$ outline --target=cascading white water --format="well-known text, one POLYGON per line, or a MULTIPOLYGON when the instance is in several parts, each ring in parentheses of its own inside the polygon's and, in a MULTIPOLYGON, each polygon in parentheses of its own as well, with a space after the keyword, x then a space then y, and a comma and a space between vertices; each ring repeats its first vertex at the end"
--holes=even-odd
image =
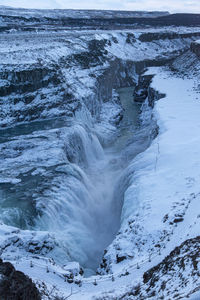
MULTIPOLYGON (((98 267, 104 250, 112 241, 120 226, 120 218, 123 201, 123 194, 128 185, 129 173, 128 166, 131 160, 148 146, 150 129, 146 126, 139 126, 139 120, 140 106, 133 103, 133 88, 123 88, 118 91, 123 109, 123 118, 119 125, 111 135, 111 143, 107 143, 103 149, 97 136, 103 137, 96 128, 103 125, 94 126, 92 118, 85 108, 77 113, 75 119, 60 131, 50 130, 50 137, 57 140, 53 146, 51 155, 58 157, 58 162, 53 161, 53 166, 50 160, 45 176, 49 173, 51 185, 46 189, 38 190, 35 205, 36 212, 32 225, 29 221, 33 204, 32 200, 28 203, 26 197, 26 208, 21 210, 25 202, 21 202, 21 208, 15 199, 16 214, 21 213, 16 222, 9 217, 10 207, 6 210, 8 223, 20 228, 20 220, 27 217, 24 227, 36 231, 45 231, 54 235, 56 246, 51 254, 57 262, 62 263, 68 261, 78 261, 85 268, 87 276, 98 267), (64 141, 62 148, 62 155, 56 152, 56 143, 60 144, 60 140, 64 141)), ((41 167, 38 172, 32 171, 30 178, 31 185, 34 177, 36 184, 44 177, 40 177, 41 167)))
POLYGON ((140 106, 134 104, 132 98, 133 88, 125 88, 119 90, 120 97, 122 106, 124 110, 124 115, 116 135, 114 143, 103 149, 97 137, 91 128, 81 123, 81 116, 79 112, 78 122, 71 126, 65 136, 65 151, 68 162, 62 169, 66 174, 58 187, 51 190, 50 200, 47 204, 40 219, 36 224, 41 228, 56 233, 56 238, 60 245, 68 254, 68 259, 79 261, 82 266, 89 269, 95 270, 100 262, 103 251, 112 241, 119 228, 123 197, 124 190, 127 185, 126 168, 131 159, 137 154, 146 148, 148 143, 148 130, 139 129, 139 116, 140 106))

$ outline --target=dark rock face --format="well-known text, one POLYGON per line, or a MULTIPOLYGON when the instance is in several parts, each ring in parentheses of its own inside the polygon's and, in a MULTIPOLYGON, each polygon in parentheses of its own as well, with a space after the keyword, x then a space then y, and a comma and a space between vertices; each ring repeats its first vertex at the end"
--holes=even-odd
MULTIPOLYGON (((199 290, 199 268, 200 246, 200 237, 198 236, 195 238, 189 239, 185 241, 179 246, 174 249, 169 255, 164 258, 162 262, 147 271, 143 275, 143 280, 142 284, 138 284, 131 290, 123 295, 120 295, 120 299, 127 300, 132 299, 136 300, 159 299, 183 299, 190 298, 191 295, 199 290)), ((107 298, 97 298, 100 299, 109 299, 107 298)))
POLYGON ((73 54, 72 54, 68 60, 68 64, 69 66, 73 64, 74 65, 80 65, 83 69, 87 69, 92 67, 101 66, 102 66, 105 61, 106 55, 107 55, 107 51, 105 48, 106 45, 109 44, 109 40, 106 40, 106 39, 99 41, 94 39, 88 42, 88 51, 85 51, 81 53, 73 54))
POLYGON ((146 18, 140 18, 139 22, 144 24, 144 25, 161 26, 175 25, 176 26, 198 26, 200 23, 200 14, 184 13, 175 13, 177 14, 172 14, 155 18, 154 19, 146 18))
POLYGON ((30 278, 29 278, 21 272, 20 271, 16 271, 12 264, 8 262, 3 262, 0 258, 0 277, 1 275, 0 284, 0 299, 3 300, 40 300, 41 298, 40 294, 35 285, 30 278))
POLYGON ((56 85, 60 83, 56 74, 55 70, 48 69, 44 67, 40 66, 35 66, 35 69, 17 71, 1 72, 0 74, 0 78, 5 80, 9 80, 9 84, 0 88, 0 96, 6 96, 10 94, 11 93, 28 93, 33 92, 40 88, 45 87, 47 87, 50 83, 56 85))
POLYGON ((136 102, 143 103, 148 96, 148 90, 153 77, 152 75, 143 75, 145 76, 140 76, 139 79, 138 84, 135 89, 134 94, 134 101, 136 102))
POLYGON ((56 66, 49 68, 33 64, 26 69, 16 70, 5 69, 0 71, 0 81, 5 83, 0 84, 0 103, 1 107, 0 118, 1 126, 4 127, 8 125, 6 119, 11 117, 12 122, 29 122, 41 118, 45 118, 51 110, 57 109, 59 115, 62 116, 64 111, 69 111, 68 102, 69 104, 69 99, 64 92, 59 72, 56 66))
POLYGON ((128 257, 124 256, 119 256, 118 253, 116 257, 117 263, 119 263, 126 259, 128 257))
POLYGON ((199 37, 200 33, 199 32, 183 33, 180 34, 175 32, 153 32, 149 33, 144 33, 140 35, 139 40, 142 42, 150 42, 162 39, 163 40, 169 39, 167 40, 178 39, 178 38, 181 39, 195 37, 199 37))
POLYGON ((151 89, 150 85, 152 81, 153 75, 141 75, 139 78, 138 83, 135 89, 133 97, 135 102, 142 103, 148 98, 148 102, 151 107, 155 106, 154 105, 154 101, 158 100, 164 97, 165 97, 165 95, 159 93, 152 88, 151 89))
POLYGON ((190 50, 198 56, 196 57, 199 57, 200 59, 200 43, 196 42, 192 42, 191 45, 190 49, 192 49, 190 50))
MULTIPOLYGON (((173 272, 173 276, 175 273, 175 266, 181 270, 185 270, 185 263, 186 265, 190 263, 191 263, 193 267, 193 270, 191 270, 194 280, 197 278, 195 278, 196 272, 198 276, 198 268, 197 268, 199 256, 200 238, 198 235, 196 238, 187 240, 180 245, 180 246, 175 248, 161 263, 144 273, 143 277, 143 281, 146 285, 148 283, 151 287, 155 287, 156 285, 159 281, 159 273, 163 275, 167 275, 169 271, 170 272, 173 272)), ((183 275, 179 277, 183 282, 183 275)))

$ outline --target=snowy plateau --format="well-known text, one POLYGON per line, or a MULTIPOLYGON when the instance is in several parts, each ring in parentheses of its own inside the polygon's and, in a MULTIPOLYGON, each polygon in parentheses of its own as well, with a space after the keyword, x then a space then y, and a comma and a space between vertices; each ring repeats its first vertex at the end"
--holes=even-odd
POLYGON ((166 12, 133 12, 53 10, 34 10, 16 9, 0 6, 0 213, 0 299, 47 300, 105 300, 182 299, 200 300, 200 95, 200 15, 179 14, 171 15, 166 12))

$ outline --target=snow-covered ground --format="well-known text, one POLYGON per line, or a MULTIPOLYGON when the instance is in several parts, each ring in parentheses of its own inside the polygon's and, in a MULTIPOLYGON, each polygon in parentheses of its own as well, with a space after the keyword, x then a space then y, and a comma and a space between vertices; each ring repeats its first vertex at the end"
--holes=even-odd
MULTIPOLYGON (((166 67, 149 68, 145 75, 155 74, 151 87, 167 96, 155 103, 153 110, 147 106, 147 101, 143 107, 140 121, 143 126, 137 130, 126 117, 120 121, 124 109, 132 113, 131 105, 121 106, 115 88, 133 86, 129 93, 130 101, 139 76, 136 69, 145 67, 145 63, 161 64, 175 58, 190 47, 190 43, 198 36, 199 28, 173 28, 141 29, 133 31, 106 31, 30 32, 9 32, 1 34, 0 67, 0 86, 2 94, 1 102, 0 121, 2 126, 0 140, 1 158, 0 183, 1 211, 0 239, 2 258, 12 262, 16 268, 33 278, 40 290, 47 291, 52 299, 57 294, 67 296, 72 292, 70 299, 91 299, 95 297, 117 299, 124 297, 138 284, 143 284, 143 273, 157 265, 177 246, 183 242, 199 235, 199 208, 200 192, 198 186, 200 171, 199 151, 200 145, 198 135, 200 125, 199 116, 200 108, 199 89, 197 77, 199 64, 195 55, 188 52, 177 59, 174 65, 182 74, 173 72, 166 67), (97 276, 83 277, 78 263, 70 260, 78 260, 83 266, 90 256, 93 247, 101 253, 107 247, 97 276), (106 232, 109 240, 101 242, 101 216, 109 228, 116 222, 113 232, 121 226, 113 242, 114 233, 106 232), (109 219, 109 215, 113 214, 110 194, 117 185, 115 195, 121 201, 117 211, 118 218, 109 219), (156 131, 155 123, 159 125, 159 133, 150 146, 152 130, 156 131), (96 206, 102 211, 95 220, 96 206), (143 34, 150 39, 141 41, 143 34), (91 233, 96 232, 96 227, 100 229, 96 235, 91 233), (185 72, 190 74, 190 78, 184 76, 185 72), (99 189, 101 196, 97 197, 99 189)), ((183 297, 199 286, 199 280, 193 277, 182 291, 183 297)), ((172 294, 179 286, 174 273, 172 287, 172 294)), ((183 272, 185 276, 191 272, 192 268, 183 272)), ((174 296, 164 294, 164 300, 174 296)), ((160 291, 153 299, 163 296, 160 291)), ((148 293, 141 296, 148 298, 148 293)))
MULTIPOLYGON (((200 110, 200 97, 198 91, 194 90, 195 78, 186 79, 174 74, 165 67, 149 68, 146 74, 155 74, 152 86, 160 92, 165 93, 166 97, 156 102, 153 112, 159 126, 159 134, 146 151, 138 155, 132 162, 128 169, 131 175, 131 183, 125 193, 121 221, 121 229, 115 240, 109 247, 106 256, 111 267, 113 275, 98 276, 77 280, 77 284, 70 284, 65 281, 64 270, 44 259, 37 262, 36 257, 30 264, 30 258, 21 258, 18 262, 13 261, 16 268, 23 271, 40 284, 45 283, 50 291, 54 287, 52 294, 70 295, 72 289, 71 299, 90 299, 94 296, 99 299, 118 299, 129 291, 138 283, 142 283, 142 276, 144 272, 161 262, 173 249, 184 241, 199 235, 200 218, 199 214, 200 208, 200 192, 199 188, 200 170, 199 154, 200 150, 199 132, 200 124, 199 114, 200 110), (120 263, 116 264, 116 254, 127 257, 120 263)), ((193 283, 191 277, 190 284, 186 285, 181 297, 185 296, 200 285, 199 279, 193 283)), ((157 299, 164 294, 164 299, 171 299, 171 294, 166 295, 164 290, 156 295, 153 299, 157 299)), ((171 287, 172 295, 177 286, 175 280, 171 287)), ((170 279, 170 272, 165 279, 170 279)))
MULTIPOLYGON (((176 214, 182 214, 191 198, 199 193, 198 185, 199 171, 198 146, 199 141, 198 137, 199 121, 199 93, 194 90, 194 80, 185 78, 175 77, 171 72, 167 72, 160 68, 150 68, 146 74, 156 74, 153 80, 152 86, 160 91, 165 93, 166 97, 156 102, 154 110, 154 117, 156 118, 159 128, 159 135, 153 142, 150 148, 135 159, 130 167, 130 172, 135 172, 132 180, 132 184, 126 192, 125 197, 124 207, 133 207, 136 200, 139 204, 140 208, 136 214, 142 213, 144 219, 142 224, 149 238, 156 233, 157 239, 159 235, 158 228, 167 231, 176 224, 170 224, 175 218, 176 214), (128 195, 135 195, 136 199, 131 196, 128 195)), ((122 222, 126 224, 128 218, 133 216, 133 210, 124 210, 124 214, 122 211, 122 222), (126 211, 129 211, 128 216, 126 211)))
MULTIPOLYGON (((154 115, 159 126, 159 134, 150 147, 143 153, 139 154, 129 167, 129 172, 133 174, 131 180, 131 184, 125 192, 122 214, 120 234, 116 238, 109 248, 105 256, 110 261, 113 274, 131 269, 133 265, 138 264, 143 271, 153 265, 155 265, 160 261, 177 246, 187 239, 195 237, 199 235, 199 226, 200 218, 199 214, 200 204, 199 178, 200 174, 199 147, 199 137, 198 133, 200 124, 199 118, 200 104, 200 98, 199 93, 196 89, 195 78, 191 79, 183 78, 179 77, 168 70, 163 68, 150 68, 146 74, 155 74, 152 85, 156 89, 166 94, 166 97, 156 102, 154 110, 154 115), (120 263, 116 265, 116 256, 121 257, 127 257, 120 263), (147 262, 151 259, 151 263, 147 262)), ((137 273, 130 272, 132 277, 137 278, 137 273)))
MULTIPOLYGON (((195 79, 182 78, 175 75, 170 71, 164 68, 150 68, 146 74, 155 74, 152 85, 156 89, 166 94, 166 97, 155 103, 154 114, 159 126, 159 134, 150 147, 143 153, 138 155, 129 168, 134 173, 131 179, 132 183, 125 193, 122 215, 122 226, 119 234, 109 248, 106 256, 116 257, 116 253, 129 258, 118 264, 113 260, 112 270, 115 277, 126 270, 131 273, 123 279, 116 279, 117 285, 115 300, 119 296, 124 286, 130 284, 134 285, 144 271, 157 264, 177 246, 186 240, 199 235, 200 221, 200 192, 199 188, 200 172, 200 161, 199 156, 200 146, 199 135, 200 121, 199 117, 200 107, 200 99, 199 92, 194 90, 195 84, 195 79), (137 262, 141 270, 137 270, 137 262), (119 288, 120 293, 116 293, 119 288)), ((192 285, 186 286, 182 296, 186 296, 193 289, 200 285, 199 280, 192 285)), ((172 294, 177 287, 175 281, 171 287, 172 294)), ((165 295, 163 290, 164 299, 171 299, 171 295, 165 295)), ((101 285, 95 289, 101 291, 105 288, 101 285)), ((157 299, 162 294, 158 294, 153 298, 157 299)), ((170 279, 170 273, 165 277, 170 279)))

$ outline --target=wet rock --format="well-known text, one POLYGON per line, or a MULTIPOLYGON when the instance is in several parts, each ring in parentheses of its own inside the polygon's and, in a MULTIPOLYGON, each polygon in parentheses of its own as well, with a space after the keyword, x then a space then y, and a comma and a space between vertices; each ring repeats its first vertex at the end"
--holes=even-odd
POLYGON ((149 88, 150 84, 152 81, 153 76, 151 75, 144 75, 139 77, 138 85, 136 87, 134 93, 134 101, 136 102, 143 103, 148 96, 149 88))
POLYGON ((189 38, 195 36, 199 36, 199 32, 193 33, 195 32, 189 33, 184 33, 180 34, 176 32, 152 32, 150 33, 144 33, 140 35, 139 40, 142 42, 150 42, 158 40, 164 40, 168 39, 168 40, 184 38, 189 38))
POLYGON ((184 219, 181 217, 177 218, 175 218, 174 221, 174 223, 178 223, 183 221, 184 219))
POLYGON ((136 40, 134 34, 130 33, 127 33, 127 36, 126 43, 130 44, 134 44, 132 43, 136 42, 136 40))
MULTIPOLYGON (((143 283, 147 285, 147 282, 150 287, 155 287, 158 282, 160 282, 160 278, 162 274, 162 276, 166 276, 169 272, 173 273, 174 276, 177 276, 178 272, 178 268, 179 268, 181 272, 184 266, 183 257, 185 262, 188 261, 188 265, 190 260, 191 262, 192 260, 195 271, 197 271, 197 269, 195 269, 196 264, 198 264, 199 252, 200 238, 199 236, 195 238, 187 240, 173 250, 161 263, 144 273, 143 278, 143 283)), ((181 277, 181 281, 185 278, 181 277)), ((194 269, 193 271, 193 276, 194 274, 194 269)), ((170 278, 172 281, 172 276, 170 278)), ((191 272, 192 274, 192 269, 191 272)))
POLYGON ((197 40, 196 42, 192 42, 190 48, 192 52, 196 54, 199 59, 200 57, 200 44, 197 40))
POLYGON ((149 106, 153 107, 155 101, 165 97, 165 94, 160 93, 152 88, 150 86, 152 81, 153 75, 141 75, 139 78, 138 83, 134 91, 133 98, 134 96, 134 101, 142 104, 143 103, 144 103, 147 98, 149 106))
POLYGON ((118 264, 119 263, 126 259, 128 257, 124 256, 121 256, 117 254, 116 256, 116 260, 118 264))
POLYGON ((12 264, 8 262, 3 262, 0 258, 0 290, 1 300, 29 300, 27 299, 36 300, 40 300, 41 298, 40 294, 35 285, 30 278, 21 272, 20 271, 16 271, 12 264))
POLYGON ((27 243, 26 248, 28 252, 36 254, 44 254, 42 255, 49 253, 55 246, 54 242, 51 238, 47 238, 49 239, 41 241, 31 240, 31 241, 27 243))

